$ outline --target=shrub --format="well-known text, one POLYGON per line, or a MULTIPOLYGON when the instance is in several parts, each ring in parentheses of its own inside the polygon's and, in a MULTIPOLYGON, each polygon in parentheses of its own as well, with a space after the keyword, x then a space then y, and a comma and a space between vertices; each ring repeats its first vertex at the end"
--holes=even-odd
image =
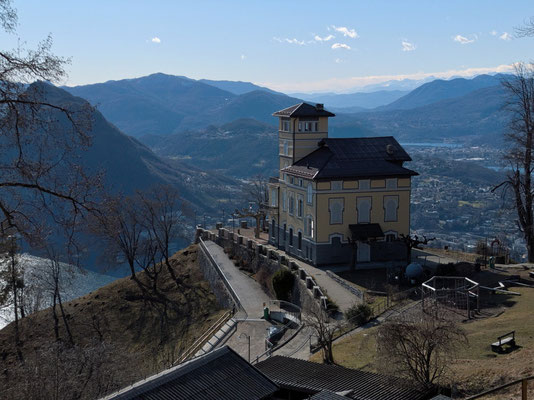
POLYGON ((337 303, 329 297, 327 295, 326 303, 326 307, 328 314, 332 316, 336 314, 339 310, 339 307, 337 303))
POLYGON ((273 274, 272 283, 273 289, 276 295, 277 299, 282 300, 289 301, 294 282, 294 276, 288 269, 282 268, 273 274))
POLYGON ((368 322, 373 314, 372 309, 367 303, 360 303, 352 306, 345 312, 345 317, 351 324, 355 326, 359 326, 364 324, 368 322))

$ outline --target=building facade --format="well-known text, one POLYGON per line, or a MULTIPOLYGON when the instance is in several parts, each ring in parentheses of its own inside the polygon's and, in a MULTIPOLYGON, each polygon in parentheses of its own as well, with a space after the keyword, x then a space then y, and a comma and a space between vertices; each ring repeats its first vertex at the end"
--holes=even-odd
POLYGON ((314 106, 302 103, 272 114, 279 118, 279 152, 280 172, 278 178, 272 178, 269 183, 269 240, 272 245, 284 250, 289 254, 315 265, 343 264, 352 263, 370 265, 377 263, 402 263, 406 258, 406 247, 399 237, 410 233, 410 207, 411 177, 418 174, 404 167, 403 163, 412 159, 393 137, 351 138, 328 138, 328 118, 336 116, 325 110, 321 104, 314 106))

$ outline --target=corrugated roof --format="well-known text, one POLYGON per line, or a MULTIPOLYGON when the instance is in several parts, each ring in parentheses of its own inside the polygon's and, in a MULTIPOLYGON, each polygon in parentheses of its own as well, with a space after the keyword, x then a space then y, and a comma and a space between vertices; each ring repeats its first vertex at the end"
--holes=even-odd
POLYGON ((347 396, 335 393, 336 392, 326 391, 326 390, 318 393, 310 397, 309 400, 347 400, 348 398, 347 396))
POLYGON ((165 371, 109 396, 104 400, 127 400, 131 399, 150 400, 165 400, 169 399, 178 400, 200 399, 207 400, 238 400, 263 399, 269 397, 278 390, 277 385, 271 380, 231 349, 226 346, 165 371))
POLYGON ((276 112, 271 115, 281 117, 291 117, 295 118, 310 117, 332 117, 336 115, 326 110, 322 106, 322 104, 318 104, 314 106, 307 103, 301 103, 276 112))
POLYGON ((352 399, 363 400, 424 400, 430 397, 430 391, 419 390, 407 385, 404 380, 364 371, 345 368, 340 366, 320 364, 281 356, 274 356, 255 365, 258 369, 283 388, 313 394, 326 390, 334 392, 352 391, 345 396, 352 399))
POLYGON ((393 137, 374 137, 372 138, 350 138, 346 139, 332 138, 324 139, 318 143, 320 147, 294 164, 283 170, 295 176, 318 179, 352 178, 398 176, 413 176, 419 174, 402 166, 404 161, 411 161, 410 157, 393 137))

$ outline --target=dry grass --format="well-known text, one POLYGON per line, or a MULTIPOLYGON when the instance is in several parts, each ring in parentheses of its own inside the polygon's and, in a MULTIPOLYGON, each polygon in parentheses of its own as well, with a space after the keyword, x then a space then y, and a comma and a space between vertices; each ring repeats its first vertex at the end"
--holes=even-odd
MULTIPOLYGON (((479 393, 489 388, 527 376, 534 375, 534 320, 532 312, 534 308, 534 288, 514 287, 511 290, 521 293, 521 297, 502 294, 491 295, 485 299, 491 307, 483 310, 482 317, 469 321, 458 322, 466 332, 470 344, 460 352, 458 360, 452 365, 452 376, 459 392, 465 395, 479 393), (498 354, 491 351, 490 344, 500 336, 515 329, 518 348, 507 354, 498 354)), ((376 343, 374 335, 376 328, 371 328, 340 341, 334 345, 334 358, 338 364, 353 368, 361 368, 376 372, 376 343)), ((521 269, 512 269, 507 273, 500 273, 493 271, 484 271, 473 279, 489 284, 510 274, 519 274, 525 278, 528 272, 521 269)), ((519 389, 515 387, 487 399, 514 399, 519 389)), ((320 362, 320 355, 315 354, 310 360, 320 362)), ((529 386, 534 386, 531 381, 529 386)))
MULTIPOLYGON (((178 274, 178 282, 174 282, 167 273, 162 273, 158 284, 160 293, 167 299, 165 308, 161 303, 144 300, 136 283, 129 278, 120 279, 87 295, 64 304, 75 344, 82 347, 98 341, 110 344, 120 354, 130 356, 128 365, 122 365, 119 359, 113 369, 121 371, 115 386, 121 386, 132 381, 152 374, 169 366, 203 331, 211 326, 224 311, 220 309, 208 283, 204 280, 197 263, 197 246, 191 246, 173 256, 173 265, 178 274)), ((29 356, 54 342, 53 320, 51 310, 47 309, 31 315, 21 321, 22 355, 29 356)), ((13 323, 0 331, 0 357, 2 368, 8 371, 17 367, 18 362, 13 339, 13 323)), ((0 375, 0 386, 9 384, 9 373, 0 375)), ((60 324, 61 341, 66 342, 67 338, 63 324, 60 324)), ((142 274, 138 274, 141 281, 146 279, 142 274)))

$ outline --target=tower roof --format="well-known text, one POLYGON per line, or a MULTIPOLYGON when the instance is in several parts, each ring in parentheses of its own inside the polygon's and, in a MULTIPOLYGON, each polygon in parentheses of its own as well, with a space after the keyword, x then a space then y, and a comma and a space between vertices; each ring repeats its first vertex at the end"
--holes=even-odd
POLYGON ((301 103, 295 105, 276 112, 271 115, 278 117, 294 117, 292 118, 301 117, 332 117, 336 115, 324 109, 323 104, 316 104, 315 106, 307 103, 301 103))

